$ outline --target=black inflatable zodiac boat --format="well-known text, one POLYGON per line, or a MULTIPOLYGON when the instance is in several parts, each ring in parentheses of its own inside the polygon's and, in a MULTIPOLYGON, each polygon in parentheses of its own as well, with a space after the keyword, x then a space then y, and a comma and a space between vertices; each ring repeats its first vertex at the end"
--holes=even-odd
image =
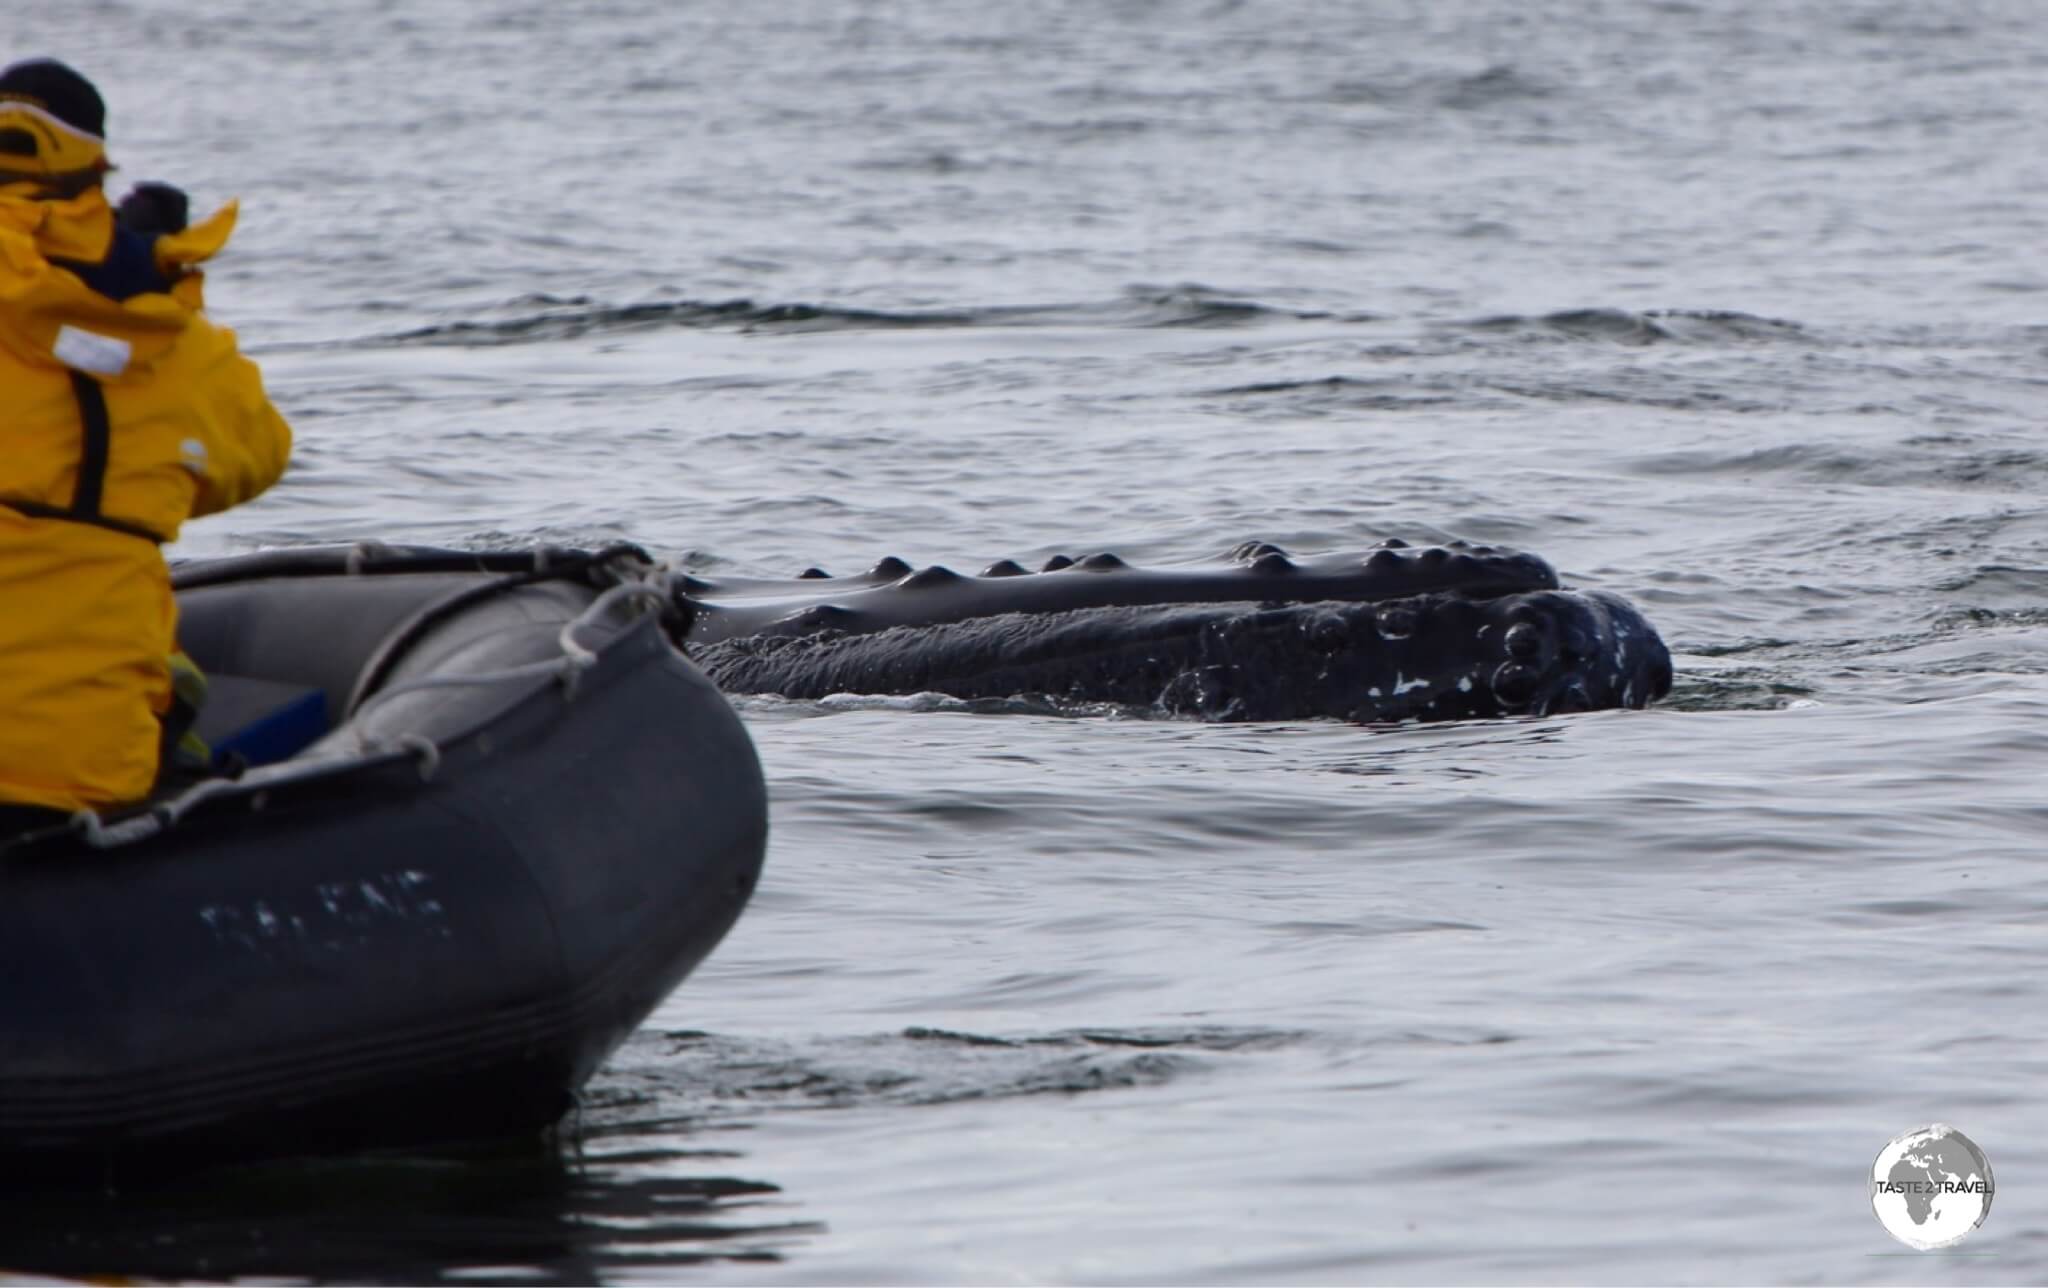
POLYGON ((747 734, 723 697, 673 648, 634 551, 475 555, 361 549, 278 552, 179 566, 180 639, 230 707, 248 692, 308 696, 324 735, 274 763, 190 785, 137 814, 29 835, 0 850, 0 1169, 11 1175, 115 1177, 224 1161, 523 1132, 554 1122, 601 1061, 719 941, 745 905, 763 858, 767 822, 762 774, 747 734))

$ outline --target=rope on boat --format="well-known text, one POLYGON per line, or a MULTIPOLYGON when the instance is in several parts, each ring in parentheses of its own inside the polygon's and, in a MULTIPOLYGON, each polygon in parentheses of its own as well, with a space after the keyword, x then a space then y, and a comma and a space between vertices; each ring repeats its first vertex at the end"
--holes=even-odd
POLYGON ((185 814, 205 800, 237 790, 235 780, 222 778, 202 780, 177 796, 151 805, 146 812, 108 823, 94 810, 81 810, 71 816, 70 824, 92 848, 107 849, 143 840, 175 827, 185 814))
POLYGON ((389 560, 395 553, 394 549, 387 543, 371 539, 366 539, 357 542, 349 548, 345 557, 344 568, 348 576, 362 576, 372 560, 389 560))

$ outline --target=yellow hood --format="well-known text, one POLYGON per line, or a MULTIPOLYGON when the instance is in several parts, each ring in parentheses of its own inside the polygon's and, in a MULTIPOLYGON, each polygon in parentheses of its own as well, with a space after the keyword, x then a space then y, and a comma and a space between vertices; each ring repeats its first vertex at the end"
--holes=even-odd
POLYGON ((75 274, 50 262, 54 258, 96 263, 105 257, 113 232, 113 213, 98 187, 66 200, 37 200, 25 183, 0 186, 0 345, 31 366, 78 367, 111 382, 144 377, 203 305, 202 276, 191 268, 218 253, 231 235, 239 209, 234 201, 184 232, 160 236, 154 249, 158 266, 175 279, 169 292, 146 293, 118 303, 90 289, 75 274))

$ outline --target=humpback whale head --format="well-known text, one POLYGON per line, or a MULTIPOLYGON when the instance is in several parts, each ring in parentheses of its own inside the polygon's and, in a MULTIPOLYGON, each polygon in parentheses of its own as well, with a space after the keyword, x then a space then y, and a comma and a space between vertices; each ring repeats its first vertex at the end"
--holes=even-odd
POLYGON ((1294 558, 1267 544, 1243 547, 1229 564, 1137 570, 1111 554, 1052 561, 1037 575, 1005 561, 978 577, 888 559, 860 577, 766 581, 680 577, 676 588, 694 660, 725 690, 813 698, 835 693, 941 693, 965 699, 1040 695, 1060 702, 1110 703, 1212 720, 1276 720, 1329 717, 1363 722, 1476 718, 1647 705, 1670 688, 1670 656, 1647 622, 1618 596, 1561 589, 1552 566, 1528 553, 1460 543, 1417 549, 1392 541, 1368 554, 1294 558))

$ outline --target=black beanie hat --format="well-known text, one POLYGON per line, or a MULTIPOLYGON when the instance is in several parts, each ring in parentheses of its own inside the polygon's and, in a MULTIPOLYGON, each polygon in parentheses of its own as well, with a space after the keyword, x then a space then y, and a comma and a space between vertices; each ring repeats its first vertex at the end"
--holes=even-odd
POLYGON ((103 136, 105 132, 105 107, 100 95, 88 80, 66 64, 53 59, 42 58, 17 62, 0 72, 0 101, 10 100, 25 101, 48 112, 75 129, 94 136, 103 136))

